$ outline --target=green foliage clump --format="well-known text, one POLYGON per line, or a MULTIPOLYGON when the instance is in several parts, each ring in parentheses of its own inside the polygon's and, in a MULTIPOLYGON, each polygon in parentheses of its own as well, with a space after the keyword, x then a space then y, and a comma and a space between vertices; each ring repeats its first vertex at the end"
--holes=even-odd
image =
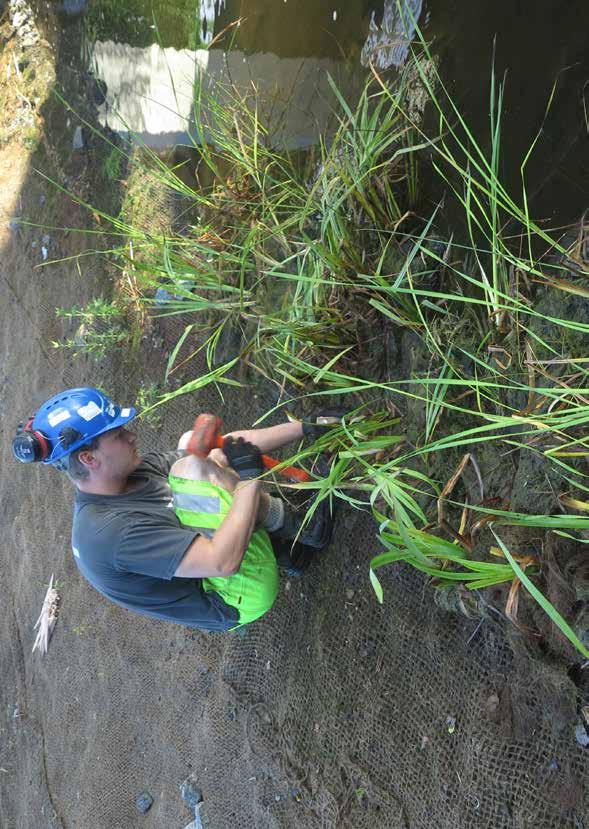
POLYGON ((124 311, 118 304, 98 296, 83 307, 74 306, 68 309, 56 308, 56 314, 59 318, 71 321, 75 320, 79 321, 76 332, 73 337, 69 337, 61 341, 53 341, 52 346, 57 349, 67 349, 71 351, 77 356, 86 354, 98 360, 103 359, 115 348, 128 341, 130 336, 125 320, 124 311))

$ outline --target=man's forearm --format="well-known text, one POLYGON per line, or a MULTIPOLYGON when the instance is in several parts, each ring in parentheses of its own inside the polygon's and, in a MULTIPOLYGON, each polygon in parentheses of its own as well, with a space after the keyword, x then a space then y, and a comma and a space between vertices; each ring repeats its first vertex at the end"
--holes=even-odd
POLYGON ((236 487, 232 504, 225 518, 211 539, 201 535, 197 536, 187 551, 175 572, 175 576, 183 578, 226 577, 233 575, 238 571, 255 527, 261 492, 261 482, 255 481, 240 482, 236 487))
POLYGON ((245 481, 239 483, 233 493, 233 502, 224 520, 214 534, 212 541, 215 561, 219 563, 223 571, 229 574, 235 573, 239 568, 255 527, 259 508, 261 489, 260 481, 245 481))
POLYGON ((301 440, 303 436, 302 423, 294 421, 288 422, 271 427, 231 432, 230 435, 235 438, 241 437, 245 440, 252 443, 260 449, 263 453, 270 452, 296 440, 301 440))

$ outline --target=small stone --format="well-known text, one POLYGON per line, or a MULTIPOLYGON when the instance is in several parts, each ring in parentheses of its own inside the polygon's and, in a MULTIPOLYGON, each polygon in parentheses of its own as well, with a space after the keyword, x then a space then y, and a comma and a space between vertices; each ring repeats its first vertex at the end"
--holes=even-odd
POLYGON ((495 714, 498 710, 500 701, 498 696, 495 692, 488 697, 485 703, 485 708, 488 715, 491 716, 495 714))
POLYGON ((342 517, 343 524, 348 531, 352 531, 355 527, 359 520, 355 510, 351 510, 345 512, 342 517))
POLYGON ((81 323, 76 330, 73 338, 75 346, 81 348, 85 347, 86 341, 87 328, 85 324, 81 323))
POLYGON ((82 150, 85 145, 82 128, 79 124, 74 131, 73 142, 72 142, 74 150, 82 150))
POLYGON ((39 40, 39 36, 34 30, 29 30, 22 35, 22 47, 29 47, 33 46, 37 44, 39 40))
POLYGON ((374 655, 376 651, 376 643, 373 639, 367 638, 360 644, 359 653, 360 658, 366 658, 370 657, 374 655))
POLYGON ((164 305, 172 299, 172 295, 164 288, 161 287, 156 290, 155 297, 155 304, 159 306, 164 305))
POLYGON ((589 746, 589 735, 586 728, 584 724, 578 724, 575 729, 575 737, 577 742, 580 746, 585 747, 589 746))
POLYGON ((12 23, 14 28, 17 30, 21 28, 27 24, 28 20, 27 13, 22 10, 16 10, 13 14, 12 23))
POLYGON ((198 804, 203 801, 203 797, 201 789, 196 786, 193 780, 189 776, 180 786, 180 796, 185 803, 192 811, 196 812, 198 804))
MULTIPOLYGON (((181 301, 187 299, 186 293, 172 293, 165 288, 160 287, 156 290, 155 297, 155 304, 159 306, 164 305, 171 301, 181 301)), ((194 286, 194 282, 191 280, 179 280, 176 285, 182 290, 186 292, 190 291, 194 286)))
POLYGON ((199 814, 200 808, 202 804, 199 804, 197 813, 195 815, 195 820, 183 828, 185 829, 203 829, 202 821, 199 814))
POLYGON ((138 811, 143 814, 147 813, 153 804, 153 797, 147 792, 143 792, 135 799, 135 804, 138 811))

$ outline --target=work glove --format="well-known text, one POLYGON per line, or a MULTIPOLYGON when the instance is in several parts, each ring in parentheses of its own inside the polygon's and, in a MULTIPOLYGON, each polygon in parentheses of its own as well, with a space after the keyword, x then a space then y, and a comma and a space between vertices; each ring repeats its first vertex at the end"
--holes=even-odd
POLYGON ((322 409, 312 415, 302 423, 303 436, 309 438, 314 441, 329 433, 333 428, 339 426, 345 414, 345 409, 322 409))
POLYGON ((258 447, 240 437, 236 439, 231 437, 224 439, 223 451, 229 464, 237 473, 241 480, 247 480, 254 479, 263 474, 264 468, 261 453, 258 447))

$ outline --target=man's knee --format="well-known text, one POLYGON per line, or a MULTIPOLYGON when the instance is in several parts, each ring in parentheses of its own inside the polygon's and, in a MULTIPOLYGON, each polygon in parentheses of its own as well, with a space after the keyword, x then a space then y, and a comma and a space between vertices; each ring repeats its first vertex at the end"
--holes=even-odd
POLYGON ((210 481, 210 475, 207 463, 205 459, 198 458, 193 455, 188 455, 174 462, 170 470, 170 475, 180 478, 184 478, 189 480, 202 481, 210 481))
POLYGON ((224 468, 207 458, 199 458, 193 455, 189 455, 176 461, 170 470, 170 474, 177 477, 195 481, 203 481, 208 482, 217 486, 232 494, 239 479, 235 472, 229 468, 224 468))

